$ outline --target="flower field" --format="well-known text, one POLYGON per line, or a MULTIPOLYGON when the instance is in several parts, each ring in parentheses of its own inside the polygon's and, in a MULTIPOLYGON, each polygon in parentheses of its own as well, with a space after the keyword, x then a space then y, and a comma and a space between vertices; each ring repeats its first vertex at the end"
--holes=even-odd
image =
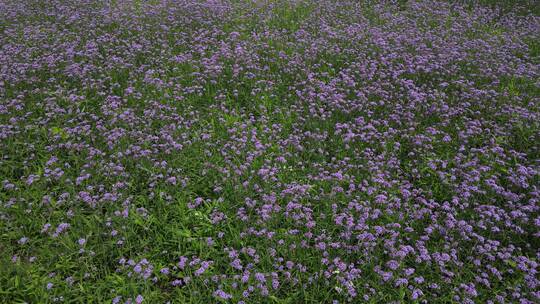
POLYGON ((540 291, 540 13, 524 1, 499 6, 476 1, 258 0, 0 0, 0 303, 419 303, 539 303, 540 291))

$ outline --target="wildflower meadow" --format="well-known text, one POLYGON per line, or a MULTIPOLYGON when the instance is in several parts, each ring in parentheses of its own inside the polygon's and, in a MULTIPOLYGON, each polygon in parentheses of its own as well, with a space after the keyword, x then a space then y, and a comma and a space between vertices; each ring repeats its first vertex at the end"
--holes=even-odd
POLYGON ((540 303, 540 5, 537 1, 325 0, 0 0, 0 303, 236 303, 324 303, 540 303))

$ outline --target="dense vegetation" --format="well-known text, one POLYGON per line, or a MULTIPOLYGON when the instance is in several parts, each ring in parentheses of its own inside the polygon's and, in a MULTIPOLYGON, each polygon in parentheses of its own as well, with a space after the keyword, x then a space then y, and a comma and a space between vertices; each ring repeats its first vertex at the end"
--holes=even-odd
POLYGON ((538 303, 540 299, 539 263, 540 253, 540 19, 534 1, 456 1, 216 0, 105 1, 89 0, 0 0, 0 302, 7 303, 358 303, 538 303))

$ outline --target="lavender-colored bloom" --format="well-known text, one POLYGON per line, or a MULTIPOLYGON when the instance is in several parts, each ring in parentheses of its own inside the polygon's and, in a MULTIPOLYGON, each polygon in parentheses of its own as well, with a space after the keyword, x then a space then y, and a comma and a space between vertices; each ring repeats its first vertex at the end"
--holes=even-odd
POLYGON ((203 261, 200 266, 195 272, 195 276, 199 276, 203 274, 212 264, 212 262, 208 261, 203 261))
POLYGON ((227 293, 220 289, 219 289, 214 292, 214 296, 219 298, 227 300, 232 298, 232 295, 227 293))
POLYGON ((242 264, 240 259, 234 259, 230 264, 232 267, 238 270, 242 270, 243 268, 242 264))
POLYGON ((262 283, 265 283, 266 281, 265 275, 261 273, 255 273, 255 279, 262 283))
POLYGON ((181 256, 178 263, 178 266, 180 269, 184 269, 186 265, 186 263, 188 260, 186 257, 182 256, 181 256))
POLYGON ((71 225, 68 223, 62 223, 58 225, 56 230, 53 234, 52 236, 55 238, 57 237, 68 229, 71 225))

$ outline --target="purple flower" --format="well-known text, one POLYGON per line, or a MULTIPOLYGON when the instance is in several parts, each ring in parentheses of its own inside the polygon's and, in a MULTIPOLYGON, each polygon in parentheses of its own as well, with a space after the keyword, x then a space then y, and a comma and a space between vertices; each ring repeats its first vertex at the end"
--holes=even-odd
POLYGON ((182 256, 179 259, 178 266, 180 269, 184 269, 186 265, 186 263, 188 260, 186 257, 182 256))
POLYGON ((212 262, 210 261, 203 261, 200 266, 195 272, 195 276, 199 276, 203 274, 212 264, 212 262))
POLYGON ((55 233, 53 233, 52 237, 56 238, 57 237, 64 232, 70 227, 70 224, 68 223, 62 223, 58 225, 56 230, 55 233))
POLYGON ((234 259, 230 264, 232 267, 238 270, 242 270, 243 268, 242 264, 240 259, 234 259))
POLYGON ((214 296, 219 298, 227 300, 232 298, 232 295, 227 293, 220 289, 219 289, 214 292, 214 296))

